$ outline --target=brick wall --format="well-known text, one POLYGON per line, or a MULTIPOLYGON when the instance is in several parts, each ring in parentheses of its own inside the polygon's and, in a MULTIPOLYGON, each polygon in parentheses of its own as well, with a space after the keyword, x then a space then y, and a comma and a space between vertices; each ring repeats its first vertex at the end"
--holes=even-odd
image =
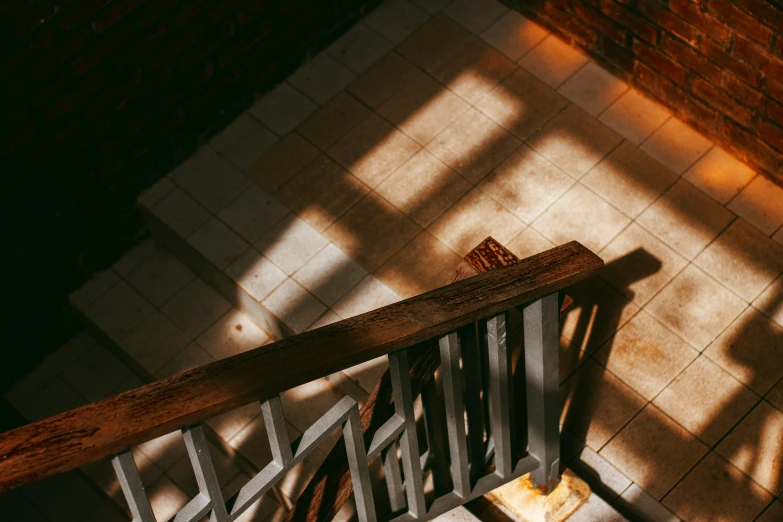
POLYGON ((138 194, 189 154, 199 142, 229 122, 259 94, 287 76, 310 54, 326 46, 380 0, 0 0, 0 170, 3 174, 4 207, 11 219, 4 228, 4 261, 10 261, 11 295, 6 295, 24 319, 38 318, 43 325, 51 307, 60 308, 64 296, 79 284, 87 274, 106 265, 132 242, 141 222, 133 205, 138 194))
POLYGON ((783 185, 783 4, 776 0, 503 0, 525 14, 532 16, 577 44, 643 91, 662 102, 715 141, 730 149, 749 164, 771 176, 783 185))

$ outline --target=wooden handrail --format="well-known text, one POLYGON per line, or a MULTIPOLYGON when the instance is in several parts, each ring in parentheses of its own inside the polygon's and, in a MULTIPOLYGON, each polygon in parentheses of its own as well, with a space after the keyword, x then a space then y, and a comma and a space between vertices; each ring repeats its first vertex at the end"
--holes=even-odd
POLYGON ((261 400, 343 369, 452 331, 459 327, 550 294, 596 274, 604 264, 601 259, 577 242, 572 242, 523 260, 512 266, 477 276, 373 311, 212 363, 127 392, 0 434, 0 493, 56 474, 80 467, 125 449, 256 401, 261 400))

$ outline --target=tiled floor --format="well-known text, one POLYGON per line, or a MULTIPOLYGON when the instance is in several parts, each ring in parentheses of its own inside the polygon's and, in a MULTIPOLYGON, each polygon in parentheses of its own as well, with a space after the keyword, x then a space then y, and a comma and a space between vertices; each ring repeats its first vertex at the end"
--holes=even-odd
MULTIPOLYGON (((259 329, 254 306, 269 311, 285 332, 301 332, 440 286, 460 257, 489 234, 523 257, 576 238, 608 262, 601 277, 571 289, 576 304, 563 321, 563 424, 574 440, 571 465, 598 485, 603 499, 627 514, 652 520, 778 520, 782 507, 783 463, 783 191, 541 27, 491 0, 387 0, 376 11, 262 99, 139 200, 152 217, 217 274, 218 294, 184 264, 175 244, 143 243, 73 296, 73 304, 129 359, 123 362, 85 335, 74 340, 5 395, 31 420, 140 384, 139 374, 155 379, 264 344, 278 334, 259 329)), ((208 423, 226 446, 216 450, 226 484, 236 487, 269 458, 258 410, 249 407, 208 423), (226 456, 238 451, 245 468, 226 456)), ((292 435, 300 432, 342 393, 364 399, 384 367, 378 360, 287 393, 286 410, 292 435)), ((182 476, 181 450, 162 442, 139 449, 139 459, 159 499, 156 509, 169 514, 184 502, 193 484, 182 476)), ((86 473, 116 497, 116 487, 98 465, 86 473)), ((291 497, 314 464, 308 461, 299 473, 299 485, 286 483, 281 494, 291 497)), ((26 491, 12 500, 27 510, 36 497, 26 491)), ((283 509, 270 500, 253 520, 283 509)), ((106 509, 96 500, 91 513, 106 509)))

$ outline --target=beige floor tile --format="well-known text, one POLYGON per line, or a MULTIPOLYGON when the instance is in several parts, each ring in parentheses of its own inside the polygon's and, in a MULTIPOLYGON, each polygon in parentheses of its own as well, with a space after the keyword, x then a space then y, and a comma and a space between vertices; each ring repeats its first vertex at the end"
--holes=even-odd
POLYGON ((345 90, 370 107, 376 108, 386 101, 405 86, 410 80, 419 74, 419 70, 412 64, 395 52, 391 52, 384 56, 357 79, 348 86, 345 90))
POLYGON ((783 272, 783 248, 761 233, 742 219, 738 219, 695 259, 694 263, 746 300, 752 301, 783 272))
POLYGON ((620 97, 628 88, 627 84, 604 69, 596 63, 591 61, 579 70, 557 89, 557 91, 590 114, 596 116, 620 97))
POLYGON ((115 270, 109 269, 93 275, 90 278, 84 285, 70 294, 68 299, 71 304, 82 310, 86 309, 92 303, 103 295, 121 280, 115 270))
POLYGON ((217 213, 247 188, 251 182, 244 174, 227 160, 219 156, 211 147, 202 146, 189 158, 167 176, 171 179, 192 197, 196 201, 212 213, 217 213))
POLYGON ((625 141, 581 179, 584 184, 631 218, 636 217, 667 189, 677 181, 678 176, 669 169, 654 160, 631 143, 625 141))
POLYGON ((606 264, 600 276, 627 298, 640 305, 648 301, 686 266, 687 261, 666 245, 633 222, 599 253, 606 264))
POLYGON ((777 495, 783 492, 783 413, 762 400, 750 414, 743 419, 719 445, 716 451, 770 492, 777 495))
POLYGON ((474 183, 478 182, 520 146, 520 141, 473 107, 468 110, 427 145, 428 150, 446 164, 474 183))
POLYGON ((243 193, 219 212, 218 217, 242 237, 245 241, 252 243, 259 239, 264 233, 290 213, 288 209, 271 196, 263 189, 255 185, 250 187, 243 193))
MULTIPOLYGON (((167 476, 189 497, 193 497, 199 494, 199 488, 190 459, 186 456, 181 459, 167 472, 167 476)), ((209 443, 208 448, 208 452, 214 467, 218 482, 223 487, 229 483, 241 472, 239 467, 227 456, 213 445, 209 443)))
POLYGON ((439 13, 426 23, 402 43, 398 46, 397 51, 410 62, 423 69, 432 71, 443 61, 451 59, 456 50, 470 33, 449 17, 439 13))
POLYGON ((222 222, 216 218, 211 218, 205 225, 188 238, 188 242, 208 260, 221 270, 228 265, 250 246, 222 222))
POLYGON ((781 276, 759 295, 753 304, 755 308, 759 310, 783 327, 783 276, 781 276))
MULTIPOLYGON (((118 384, 132 374, 129 369, 107 350, 101 346, 96 345, 87 352, 78 362, 67 369, 62 375, 62 379, 83 398, 90 402, 99 400, 110 396, 118 384)), ((62 393, 62 398, 57 401, 68 399, 67 389, 58 387, 55 396, 62 393)), ((46 415, 52 415, 66 410, 48 411, 46 415)), ((42 389, 38 398, 44 397, 47 393, 42 389)), ((32 398, 31 402, 35 402, 36 398, 32 398)))
POLYGON ((412 297, 445 285, 459 263, 461 259, 427 231, 423 231, 398 252, 376 272, 376 277, 403 298, 412 297))
POLYGON ((378 113, 394 124, 406 134, 422 144, 426 144, 463 113, 469 105, 456 95, 438 83, 428 75, 422 72, 408 82, 408 84, 378 108, 378 113))
MULTIPOLYGON (((263 428, 263 420, 259 402, 254 402, 218 416, 213 417, 207 420, 206 424, 211 428, 225 441, 233 441, 235 436, 256 419, 260 420, 262 428, 261 434, 265 436, 266 432, 263 428)), ((237 446, 232 444, 232 446, 238 449, 237 446)))
POLYGON ((431 14, 435 14, 438 13, 449 4, 451 0, 412 0, 412 4, 413 3, 418 6, 425 11, 431 14))
POLYGON ((514 73, 477 102, 476 107, 499 124, 521 139, 526 139, 545 124, 568 104, 567 100, 550 87, 523 69, 517 69, 514 73))
POLYGON ((315 320, 321 316, 326 309, 325 305, 319 301, 292 279, 289 278, 274 290, 262 303, 265 307, 284 323, 295 333, 300 333, 306 330, 315 320))
POLYGON ((161 379, 212 363, 215 359, 196 343, 191 343, 153 374, 156 378, 161 379))
POLYGON ((338 163, 362 181, 372 187, 376 186, 421 148, 414 141, 375 114, 372 114, 329 149, 328 154, 338 163))
POLYGON ((639 308, 617 292, 599 278, 593 278, 569 287, 566 293, 575 300, 573 305, 561 322, 561 335, 576 344, 580 350, 587 350, 590 354, 600 347, 638 312, 639 308))
POLYGON ((556 245, 543 236, 532 227, 528 227, 516 236, 510 241, 504 245, 513 253, 521 259, 526 258, 545 251, 555 247, 556 245))
POLYGON ((286 274, 291 275, 303 265, 328 243, 327 239, 320 233, 301 219, 292 216, 283 220, 257 241, 253 246, 286 274))
POLYGON ((154 308, 136 291, 122 280, 89 306, 83 313, 104 333, 116 341, 122 338, 126 335, 144 319, 154 312, 154 308))
POLYGON ((628 90, 611 105, 601 113, 599 119, 604 123, 633 144, 638 145, 649 136, 667 120, 671 117, 671 112, 661 105, 646 97, 634 88, 628 90))
POLYGON ((388 360, 386 356, 382 356, 360 364, 343 370, 346 375, 358 383, 359 386, 368 393, 371 393, 376 384, 380 381, 381 377, 388 368, 388 360))
POLYGON ((585 441, 588 447, 597 451, 643 408, 645 403, 644 399, 607 370, 594 362, 590 361, 586 363, 561 386, 564 405, 560 423, 581 441, 585 441))
POLYGON ((700 351, 718 336, 745 308, 745 303, 695 266, 690 265, 681 272, 656 296, 646 305, 645 310, 700 351))
POLYGON ((399 44, 404 40, 429 18, 428 14, 406 0, 388 0, 375 9, 365 20, 365 24, 376 31, 395 44, 399 44))
POLYGON ((472 32, 478 35, 503 15, 509 11, 508 7, 496 0, 455 0, 444 9, 444 13, 472 32))
POLYGON ((370 110, 357 100, 345 92, 341 92, 301 124, 297 128, 297 132, 324 151, 369 116, 370 110))
POLYGON ((352 208, 334 224, 324 232, 325 236, 344 252, 357 261, 366 269, 373 272, 419 232, 420 227, 375 193, 371 193, 352 208))
POLYGON ((180 329, 191 338, 195 337, 206 329, 217 319, 230 309, 231 305, 219 294, 200 279, 196 279, 170 299, 161 309, 162 313, 168 317, 180 329))
POLYGON ((253 104, 248 111, 258 120, 280 136, 284 136, 296 127, 300 122, 317 109, 317 105, 285 81, 280 84, 253 104))
POLYGON ((332 305, 366 276, 367 272, 363 268, 330 242, 299 269, 292 277, 307 290, 318 298, 328 306, 332 305))
POLYGON ((698 356, 697 352, 643 311, 634 316, 604 347, 595 354, 595 358, 647 400, 651 400, 662 390, 684 369, 698 356))
POLYGON ((482 32, 481 37, 488 43, 500 51, 513 61, 519 60, 524 54, 550 34, 546 29, 511 9, 482 32))
POLYGON ((671 509, 677 516, 689 521, 698 522, 711 522, 719 520, 730 522, 752 520, 759 514, 772 499, 770 495, 736 468, 714 453, 711 453, 693 469, 685 478, 664 500, 664 504, 671 509))
POLYGON ((329 309, 317 320, 308 328, 308 331, 317 329, 334 323, 343 319, 329 309))
POLYGON ((188 503, 189 499, 182 490, 171 481, 167 476, 163 475, 152 484, 146 487, 146 491, 154 514, 157 520, 169 520, 181 509, 188 503))
POLYGON ((732 323, 705 352, 708 357, 753 390, 762 395, 772 388, 783 375, 783 358, 780 351, 783 346, 783 329, 751 307, 732 323))
POLYGON ((783 519, 783 502, 779 499, 769 506, 760 517, 756 519, 756 522, 774 522, 783 519))
POLYGON ((143 240, 122 255, 112 266, 112 270, 121 277, 125 277, 148 259, 159 249, 163 248, 161 244, 151 237, 143 240))
POLYGON ((471 184, 427 151, 423 149, 417 153, 378 186, 375 191, 421 226, 426 227, 471 188, 471 184))
POLYGON ((287 274, 253 248, 249 248, 226 268, 225 273, 258 302, 262 301, 287 278, 287 274))
POLYGON ((330 55, 356 74, 361 74, 365 71, 393 48, 393 44, 381 35, 363 23, 359 23, 346 32, 331 45, 327 50, 330 55))
POLYGON ((714 445, 759 401, 758 397, 705 356, 701 356, 683 372, 664 390, 654 399, 654 404, 695 436, 710 446, 714 445))
POLYGON ((622 138, 575 105, 570 105, 530 138, 528 143, 531 147, 575 178, 579 179, 593 167, 621 142, 622 138))
POLYGON ((700 459, 707 452, 707 448, 654 406, 649 405, 616 435, 599 453, 622 472, 658 500, 681 479, 700 459))
POLYGON ((677 173, 681 174, 707 152, 712 146, 712 142, 677 118, 671 118, 665 123, 642 144, 641 148, 651 156, 677 173))
POLYGON ((248 316, 236 310, 232 310, 217 321, 212 326, 196 339, 197 343, 213 357, 217 360, 223 359, 265 345, 269 340, 269 336, 251 321, 248 316))
POLYGON ((470 103, 476 102, 516 69, 516 65, 501 53, 491 47, 476 36, 470 35, 459 43, 447 60, 443 60, 426 69, 431 75, 458 95, 470 103))
POLYGON ((489 235, 504 244, 514 237, 524 228, 524 224, 492 199, 477 189, 473 189, 448 210, 429 227, 430 232, 458 255, 463 256, 489 235))
POLYGON ((773 240, 783 245, 783 225, 773 237, 773 240))
POLYGON ((769 402, 783 412, 783 380, 780 380, 774 388, 769 391, 765 397, 769 402))
POLYGON ((277 136, 248 114, 244 112, 228 126, 210 140, 210 145, 218 152, 231 161, 234 165, 243 170, 250 166, 255 160, 277 141, 277 136))
POLYGON ((177 188, 159 202, 151 209, 151 213, 181 237, 187 237, 191 235, 196 231, 210 218, 210 214, 200 205, 181 189, 177 188))
POLYGON ((142 192, 137 199, 137 203, 143 207, 150 208, 154 206, 158 202, 176 188, 176 186, 171 180, 166 177, 164 177, 142 192))
POLYGON ((325 156, 320 156, 303 170, 288 183, 280 189, 276 196, 284 204, 317 230, 322 231, 335 221, 368 191, 368 187, 357 178, 346 171, 336 163, 325 156))
POLYGON ((275 192, 318 156, 318 150, 297 133, 290 133, 274 145, 247 169, 247 175, 261 187, 271 194, 275 192))
POLYGON ((686 181, 680 180, 652 205, 645 210, 637 219, 637 223, 646 229, 687 259, 693 259, 734 219, 733 215, 686 181))
POLYGON ((598 252, 623 230, 631 220, 598 196, 580 184, 576 184, 557 201, 544 212, 533 224, 536 229, 556 244, 563 244, 575 239, 593 251, 598 252))
POLYGON ((682 176, 720 203, 725 205, 744 187, 754 178, 755 172, 749 167, 741 162, 724 149, 716 145, 689 169, 682 176))
MULTIPOLYGON (((262 415, 256 415, 242 428, 236 434, 230 441, 230 445, 244 457, 251 461, 259 470, 271 462, 271 454, 262 415)), ((300 433, 287 423, 289 439, 294 440, 300 433)))
POLYGON ((560 169, 523 144, 516 151, 481 182, 478 187, 526 223, 531 223, 574 184, 574 180, 560 169))
POLYGON ((552 87, 557 88, 589 61, 589 57, 577 48, 569 45, 558 37, 550 35, 526 54, 518 63, 524 68, 552 87))
POLYGON ((293 86, 318 104, 323 105, 337 94, 355 79, 355 75, 349 70, 325 53, 320 53, 311 60, 300 67, 289 77, 288 82, 293 86))
POLYGON ((389 288, 372 275, 368 275, 337 302, 331 309, 342 318, 347 318, 377 309, 400 300, 400 297, 389 288))
POLYGON ((146 370, 152 375, 165 364, 184 349, 190 342, 190 338, 161 313, 157 312, 148 317, 119 342, 121 348, 146 370))
POLYGON ((783 224, 783 189, 762 176, 758 176, 729 203, 728 208, 742 217, 769 236, 783 224))
POLYGON ((55 375, 62 372, 80 359, 89 349, 98 344, 95 338, 84 330, 72 337, 66 342, 44 358, 44 365, 55 371, 55 375))
POLYGON ((280 396, 287 421, 299 431, 304 432, 327 412, 333 406, 343 398, 341 397, 331 385, 327 379, 318 379, 283 392, 280 396))
POLYGON ((640 516, 645 520, 653 520, 657 522, 679 522, 679 518, 635 484, 632 484, 628 489, 624 491, 617 505, 628 506, 631 512, 640 516))
POLYGON ((100 400, 112 395, 112 388, 105 388, 97 389, 96 385, 81 386, 79 390, 74 391, 73 382, 77 382, 77 379, 93 379, 93 373, 84 373, 66 383, 64 379, 70 376, 72 372, 68 372, 62 378, 58 377, 37 390, 31 397, 20 406, 19 413, 30 422, 34 422, 78 408, 89 402, 100 400))

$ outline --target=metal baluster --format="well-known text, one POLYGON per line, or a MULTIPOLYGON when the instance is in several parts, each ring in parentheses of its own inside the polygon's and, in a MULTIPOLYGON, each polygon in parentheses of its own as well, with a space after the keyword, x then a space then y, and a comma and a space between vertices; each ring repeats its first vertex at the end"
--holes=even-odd
POLYGON ((474 480, 483 473, 485 468, 484 429, 484 419, 483 404, 481 394, 481 368, 480 355, 478 349, 476 327, 475 323, 459 329, 460 347, 462 352, 463 370, 465 377, 465 406, 467 415, 468 433, 468 452, 470 460, 470 477, 474 480))
POLYGON ((550 490, 559 482, 559 426, 560 408, 558 384, 559 378, 559 308, 557 293, 553 293, 524 307, 524 339, 527 388, 528 442, 529 452, 539 460, 540 466, 537 470, 531 473, 531 479, 536 485, 545 486, 550 490))
POLYGON ((506 315, 502 314, 487 320, 488 356, 490 381, 489 385, 490 393, 490 416, 494 445, 494 455, 495 473, 502 477, 508 476, 513 471, 510 425, 508 356, 506 338, 506 315))
POLYGON ((133 522, 156 522, 149 500, 130 449, 129 449, 115 455, 112 460, 112 464, 129 507, 133 518, 133 522))
POLYGON ((262 411, 273 460, 283 468, 294 458, 292 452, 288 436, 281 400, 279 395, 266 401, 261 404, 262 411))
POLYGON ((439 342, 441 361, 441 368, 446 406, 447 427, 451 460, 451 473, 453 485, 453 490, 459 497, 464 497, 470 493, 470 482, 465 425, 461 373, 459 364, 460 360, 460 352, 459 339, 457 333, 452 333, 440 338, 439 342))
POLYGON ((416 519, 423 519, 426 514, 426 507, 423 490, 423 480, 413 407, 413 400, 409 377, 409 371, 407 353, 404 349, 388 354, 391 380, 396 414, 405 419, 405 429, 401 435, 400 441, 402 462, 404 471, 409 513, 416 519))
MULTIPOLYGON (((200 492, 199 496, 204 499, 203 506, 198 511, 211 511, 210 522, 224 522, 228 521, 228 515, 209 450, 209 446, 205 438, 201 424, 182 429, 184 441, 200 492)), ((195 520, 202 518, 203 514, 197 514, 195 510, 191 513, 183 509, 175 518, 175 522, 195 520)), ((196 506, 197 502, 191 505, 196 506)))
POLYGON ((433 376, 422 391, 422 399, 425 431, 433 478, 433 484, 436 494, 445 492, 449 485, 449 470, 443 443, 446 439, 443 428, 445 422, 443 416, 443 403, 438 395, 436 382, 433 376))
POLYGON ((343 427, 343 433, 354 492, 354 498, 358 517, 360 522, 376 522, 376 513, 372 493, 372 487, 369 474, 369 469, 358 407, 355 405, 350 411, 343 427))
POLYGON ((405 508, 405 501, 398 457, 398 445, 395 439, 384 452, 383 450, 383 461, 384 471, 387 489, 390 501, 390 507, 392 512, 396 512, 405 508))

